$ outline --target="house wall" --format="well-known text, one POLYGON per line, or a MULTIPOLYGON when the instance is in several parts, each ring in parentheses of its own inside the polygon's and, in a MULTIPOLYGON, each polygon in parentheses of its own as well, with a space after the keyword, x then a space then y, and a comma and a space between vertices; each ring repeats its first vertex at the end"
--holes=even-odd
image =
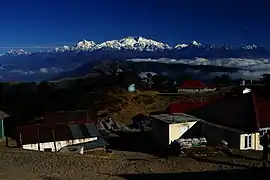
POLYGON ((161 148, 168 148, 168 147, 170 144, 172 142, 177 139, 178 139, 189 129, 196 123, 196 121, 192 122, 188 122, 171 124, 161 121, 162 120, 153 119, 152 124, 152 135, 155 145, 161 148))
POLYGON ((169 143, 168 145, 173 142, 173 141, 178 139, 186 132, 196 124, 196 121, 192 122, 187 122, 174 124, 170 124, 169 127, 169 143))
MULTIPOLYGON (((88 138, 72 140, 63 141, 59 141, 55 142, 56 146, 56 150, 55 149, 54 142, 50 142, 42 143, 39 144, 40 145, 40 151, 44 151, 44 149, 50 148, 53 152, 55 151, 59 151, 62 148, 69 145, 73 145, 83 143, 90 142, 98 139, 96 138, 98 137, 93 137, 95 138, 88 138)), ((34 144, 27 144, 22 146, 23 149, 31 150, 35 150, 37 151, 39 150, 38 147, 38 143, 34 144)))
POLYGON ((243 150, 262 150, 263 148, 260 144, 260 133, 253 133, 251 134, 241 134, 240 139, 240 149, 243 150), (251 147, 245 147, 245 137, 246 137, 249 136, 251 137, 251 147))
POLYGON ((205 137, 207 140, 207 144, 210 146, 216 146, 220 144, 222 140, 224 140, 228 143, 228 147, 230 148, 234 148, 239 149, 240 147, 240 135, 242 135, 238 132, 234 131, 224 128, 217 127, 212 125, 206 124, 202 122, 199 122, 198 125, 200 125, 198 129, 199 129, 197 136, 201 137, 205 137), (200 133, 202 134, 199 134, 200 133))
POLYGON ((155 119, 153 119, 152 122, 152 133, 153 143, 157 146, 161 148, 167 148, 169 144, 169 124, 159 120, 155 119))
POLYGON ((199 93, 212 92, 216 91, 216 88, 206 88, 202 89, 178 89, 178 93, 184 93, 182 92, 187 93, 199 93))

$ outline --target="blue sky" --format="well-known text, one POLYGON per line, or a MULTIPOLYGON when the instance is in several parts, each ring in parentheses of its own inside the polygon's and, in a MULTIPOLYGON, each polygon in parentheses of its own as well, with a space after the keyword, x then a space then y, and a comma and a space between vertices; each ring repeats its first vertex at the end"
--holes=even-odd
POLYGON ((81 39, 93 40, 99 43, 106 40, 119 39, 128 36, 142 36, 158 40, 173 45, 179 43, 183 43, 195 40, 205 43, 210 43, 239 45, 253 43, 270 47, 270 1, 264 0, 8 0, 4 0, 0 6, 0 18, 1 22, 0 35, 0 50, 31 46, 36 46, 51 47, 65 44, 69 45, 74 44, 81 39))

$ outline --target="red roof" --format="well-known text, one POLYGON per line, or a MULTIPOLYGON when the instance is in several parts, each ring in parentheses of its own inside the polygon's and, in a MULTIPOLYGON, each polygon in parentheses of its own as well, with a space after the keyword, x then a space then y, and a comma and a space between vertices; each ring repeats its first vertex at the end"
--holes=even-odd
POLYGON ((200 89, 208 87, 202 82, 198 80, 185 80, 185 81, 181 83, 178 87, 180 89, 200 89))
POLYGON ((196 108, 188 110, 186 113, 207 121, 218 124, 226 126, 247 132, 256 132, 261 128, 265 128, 270 127, 270 113, 269 109, 270 105, 270 101, 258 95, 251 92, 246 94, 234 94, 223 97, 218 100, 196 108))
POLYGON ((168 108, 168 113, 172 114, 173 113, 183 113, 187 111, 188 110, 196 108, 208 103, 210 102, 177 102, 175 103, 171 103, 168 108))
POLYGON ((263 128, 270 127, 270 113, 269 109, 270 105, 270 101, 269 100, 259 96, 252 93, 253 103, 254 103, 254 107, 257 123, 258 128, 263 128))
POLYGON ((197 108, 207 104, 209 104, 216 101, 217 100, 224 98, 223 96, 216 96, 211 98, 206 101, 187 102, 172 102, 167 108, 167 112, 171 114, 174 113, 183 113, 189 110, 197 108))

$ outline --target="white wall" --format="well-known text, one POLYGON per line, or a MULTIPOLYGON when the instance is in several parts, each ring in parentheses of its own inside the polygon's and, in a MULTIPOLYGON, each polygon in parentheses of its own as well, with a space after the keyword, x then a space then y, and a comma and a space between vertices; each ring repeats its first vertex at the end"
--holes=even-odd
POLYGON ((194 122, 187 122, 174 124, 170 124, 169 127, 169 144, 173 142, 173 141, 178 139, 188 130, 193 126, 195 125, 197 121, 192 121, 194 122))
POLYGON ((154 144, 162 148, 168 148, 168 147, 170 144, 172 142, 177 139, 178 139, 189 129, 197 122, 195 121, 191 122, 187 122, 171 124, 161 121, 162 120, 153 119, 152 124, 152 135, 154 144))
POLYGON ((212 92, 216 91, 216 88, 210 88, 196 89, 190 89, 186 88, 188 89, 178 89, 178 93, 184 92, 187 93, 199 93, 212 92))
MULTIPOLYGON (((66 146, 71 145, 83 143, 90 142, 98 139, 96 138, 98 137, 93 137, 95 138, 88 138, 72 140, 60 141, 55 142, 56 146, 56 151, 58 151, 62 148, 66 146)), ((40 143, 40 151, 44 151, 44 149, 51 148, 53 152, 54 150, 55 152, 54 142, 48 142, 44 143, 40 143)), ((23 149, 34 150, 38 151, 38 143, 34 144, 27 144, 22 146, 23 149)))

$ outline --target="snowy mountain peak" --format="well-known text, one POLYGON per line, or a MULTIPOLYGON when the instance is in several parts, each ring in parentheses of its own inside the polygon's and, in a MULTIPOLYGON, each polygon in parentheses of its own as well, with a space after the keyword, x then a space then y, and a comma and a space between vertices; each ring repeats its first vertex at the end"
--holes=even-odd
POLYGON ((177 49, 181 49, 189 46, 187 45, 189 44, 178 44, 173 48, 177 49))
POLYGON ((26 52, 22 49, 18 50, 9 50, 5 55, 17 56, 20 55, 27 55, 31 53, 26 52))
POLYGON ((253 44, 249 45, 247 45, 242 48, 245 49, 250 50, 253 49, 257 49, 259 47, 257 45, 253 44))
POLYGON ((202 44, 196 41, 192 41, 191 44, 194 46, 202 46, 202 44))
POLYGON ((90 49, 94 47, 95 45, 96 47, 96 43, 94 41, 90 41, 85 40, 78 42, 76 46, 76 48, 81 49, 90 49))
POLYGON ((137 37, 128 36, 128 37, 120 39, 121 40, 113 40, 104 42, 100 44, 96 45, 95 49, 114 49, 119 50, 124 49, 129 50, 148 51, 153 51, 171 49, 171 48, 169 45, 149 39, 142 37, 141 36, 137 37))

